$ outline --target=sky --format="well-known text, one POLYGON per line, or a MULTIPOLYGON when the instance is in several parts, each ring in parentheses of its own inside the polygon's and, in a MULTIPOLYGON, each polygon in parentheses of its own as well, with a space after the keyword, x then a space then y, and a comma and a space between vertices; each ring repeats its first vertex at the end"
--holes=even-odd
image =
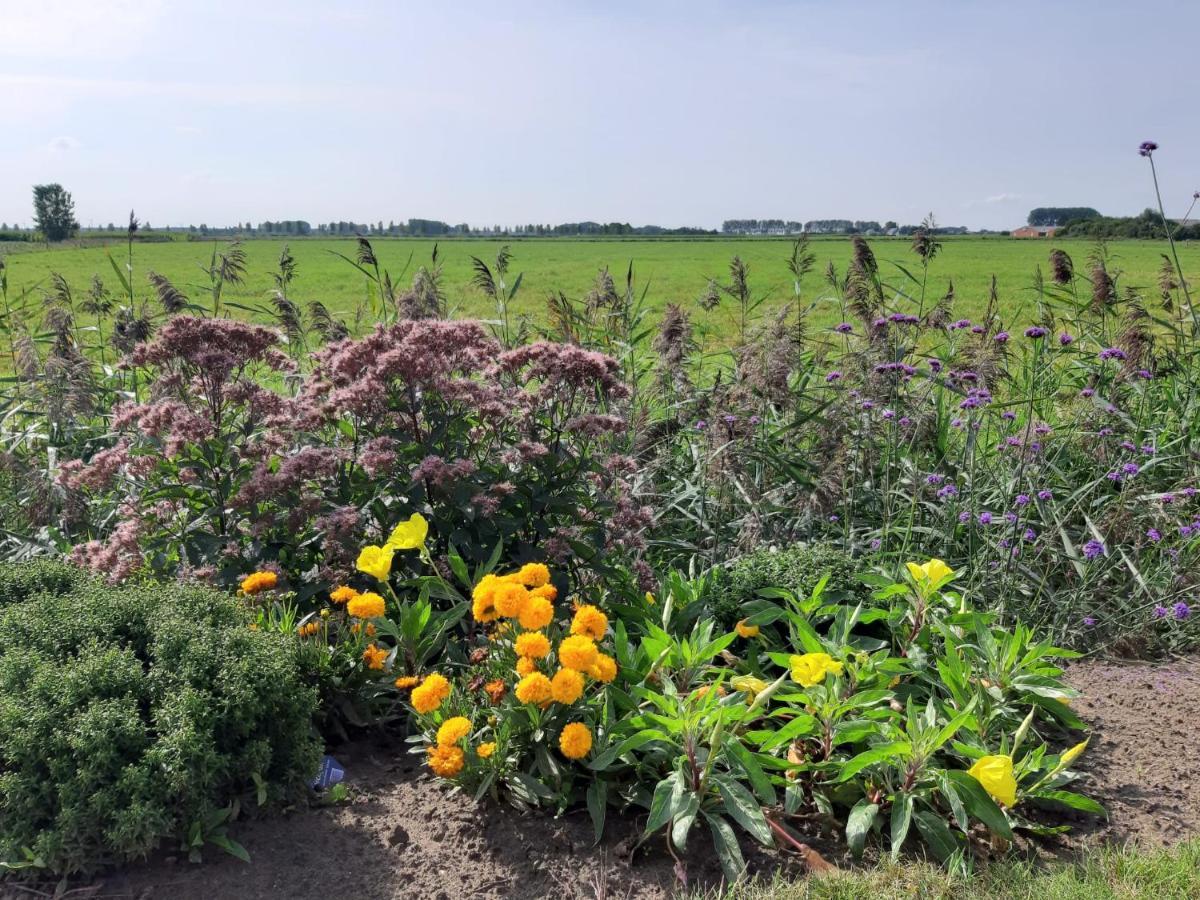
POLYGON ((122 223, 131 209, 154 226, 290 219, 384 222, 420 217, 484 226, 589 220, 716 228, 726 218, 919 220, 931 211, 942 224, 999 229, 1019 225, 1036 205, 1093 206, 1110 215, 1135 214, 1153 202, 1153 185, 1138 142, 1154 139, 1167 214, 1182 215, 1200 183, 1199 3, 1193 0, 944 2, 731 2, 630 0, 539 2, 370 2, 359 0, 0 0, 0 221, 30 223, 32 184, 57 181, 72 192, 83 225, 122 223))

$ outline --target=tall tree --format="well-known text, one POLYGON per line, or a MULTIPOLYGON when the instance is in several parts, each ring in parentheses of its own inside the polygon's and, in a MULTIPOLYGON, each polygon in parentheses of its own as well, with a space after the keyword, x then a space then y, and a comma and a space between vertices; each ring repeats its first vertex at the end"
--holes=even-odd
POLYGON ((79 228, 79 224, 74 215, 74 204, 70 193, 65 190, 61 184, 35 185, 33 189, 35 222, 47 241, 61 241, 75 234, 79 228))

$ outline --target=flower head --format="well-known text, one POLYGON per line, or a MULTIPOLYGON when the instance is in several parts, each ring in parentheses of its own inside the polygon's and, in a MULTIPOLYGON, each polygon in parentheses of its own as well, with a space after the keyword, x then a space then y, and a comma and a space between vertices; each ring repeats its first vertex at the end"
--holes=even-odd
POLYGON ((552 697, 553 691, 551 681, 546 675, 536 671, 522 677, 515 689, 516 698, 522 703, 529 704, 540 704, 549 701, 552 697))
POLYGON ((734 690, 746 693, 747 697, 747 704, 752 703, 757 696, 768 687, 767 683, 761 679, 754 676, 746 675, 742 675, 731 678, 730 685, 734 690))
POLYGON ((1180 601, 1175 604, 1172 608, 1175 619, 1181 621, 1187 619, 1190 615, 1190 607, 1186 602, 1180 601))
POLYGON ((450 684, 444 676, 436 673, 431 673, 416 687, 411 692, 410 699, 415 710, 421 714, 427 714, 437 709, 440 705, 450 694, 450 684))
POLYGON ((560 668, 551 680, 552 698, 555 702, 567 705, 575 703, 583 693, 584 685, 583 675, 578 671, 567 668, 560 668))
POLYGON ((493 622, 500 617, 495 607, 495 597, 497 589, 502 582, 498 577, 492 574, 488 574, 483 577, 473 590, 472 599, 472 612, 476 621, 483 623, 493 622))
POLYGON ((331 601, 337 604, 344 604, 356 597, 359 596, 359 592, 351 587, 343 585, 337 588, 330 593, 330 597, 331 601))
POLYGON ((1011 756, 1002 754, 985 756, 976 761, 967 772, 995 799, 1009 808, 1015 805, 1017 786, 1013 771, 1013 761, 1011 756))
POLYGON ((422 680, 417 676, 407 675, 409 676, 401 676, 395 679, 394 685, 397 689, 404 690, 409 690, 413 688, 422 680))
POLYGON ((457 744, 465 737, 470 734, 472 727, 470 720, 463 716, 454 716, 444 721, 438 729, 436 737, 439 746, 451 746, 457 744))
POLYGON ((610 683, 614 680, 617 673, 617 666, 616 662, 612 657, 602 653, 598 653, 595 662, 588 671, 589 676, 598 681, 605 683, 610 683))
POLYGON ((833 659, 829 654, 820 652, 788 656, 792 680, 800 684, 804 687, 811 687, 823 682, 827 674, 840 675, 844 667, 842 663, 833 659))
POLYGON ((569 759, 581 759, 589 753, 593 742, 592 734, 586 725, 577 722, 567 724, 560 733, 559 745, 561 752, 569 759))
POLYGON ((548 584, 550 577, 549 567, 541 563, 527 563, 514 575, 514 580, 529 588, 538 588, 548 584))
POLYGON ((481 759, 487 759, 491 757, 495 751, 496 747, 496 742, 486 742, 478 745, 476 749, 476 755, 481 759))
POLYGON ((374 644, 370 644, 363 651, 362 657, 368 669, 375 670, 382 670, 388 657, 388 651, 374 644))
POLYGON ((394 552, 390 546, 382 546, 368 545, 362 549, 357 559, 356 568, 361 571, 381 581, 386 580, 391 570, 394 552))
POLYGON ((532 657, 524 656, 520 656, 516 663, 515 670, 519 676, 523 677, 537 671, 537 665, 535 661, 532 657))
POLYGON ((529 600, 519 614, 518 621, 522 627, 531 630, 541 629, 550 624, 554 616, 554 609, 551 602, 543 596, 532 594, 529 600))
POLYGON ((465 760, 464 750, 457 746, 447 746, 439 745, 427 747, 428 761, 431 770, 440 777, 450 779, 458 775, 462 770, 465 760))
POLYGON ((546 635, 536 631, 519 634, 514 644, 514 649, 518 656, 538 659, 546 657, 550 651, 550 643, 546 635))
POLYGON ((386 609, 385 599, 375 592, 366 592, 356 596, 347 603, 347 611, 353 618, 364 619, 376 618, 384 616, 386 609))
POLYGON ((586 672, 596 663, 598 656, 598 651, 594 642, 591 638, 583 635, 572 635, 562 640, 558 649, 558 657, 561 664, 566 667, 586 672))
POLYGON ((501 616, 511 618, 518 618, 524 610, 530 599, 529 591, 522 585, 513 581, 502 580, 496 587, 493 595, 495 611, 501 616))
POLYGON ((749 639, 757 637, 760 632, 760 627, 756 625, 752 625, 748 624, 746 619, 742 619, 736 623, 735 630, 741 638, 749 639))
POLYGON ((582 605, 575 613, 571 626, 571 635, 582 635, 593 640, 601 640, 605 635, 608 624, 607 616, 603 612, 593 605, 582 605))
POLYGON ((909 562, 905 564, 913 579, 919 583, 926 585, 936 584, 949 577, 953 577, 955 573, 944 561, 934 558, 922 564, 914 562, 909 562))
POLYGON ((427 538, 429 527, 425 518, 419 513, 413 513, 408 520, 397 525, 389 537, 385 546, 394 550, 410 550, 423 548, 427 538))
POLYGON ((278 580, 277 573, 270 571, 258 571, 248 576, 242 581, 240 586, 243 593, 249 595, 254 595, 266 590, 272 590, 277 586, 278 580))

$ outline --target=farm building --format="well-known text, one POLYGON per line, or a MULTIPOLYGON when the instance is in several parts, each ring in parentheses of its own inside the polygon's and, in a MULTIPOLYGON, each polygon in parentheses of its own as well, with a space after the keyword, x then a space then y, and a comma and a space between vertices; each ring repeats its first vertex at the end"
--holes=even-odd
POLYGON ((1015 229, 1010 232, 1011 236, 1015 238, 1042 238, 1053 237, 1057 230, 1057 226, 1034 226, 1026 225, 1015 229))

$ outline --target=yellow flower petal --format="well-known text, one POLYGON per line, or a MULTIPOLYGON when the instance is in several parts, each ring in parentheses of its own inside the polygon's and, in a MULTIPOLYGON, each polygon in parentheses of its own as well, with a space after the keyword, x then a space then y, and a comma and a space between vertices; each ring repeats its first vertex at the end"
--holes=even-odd
POLYGON ((429 527, 425 518, 419 513, 413 513, 408 520, 397 525, 389 537, 386 546, 396 550, 411 550, 423 547, 427 538, 429 527))
POLYGON ((393 549, 389 546, 382 547, 370 545, 363 548, 358 557, 356 564, 357 569, 381 581, 386 580, 391 571, 393 556, 393 549))
POLYGON ((1017 785, 1013 772, 1013 759, 1007 755, 989 755, 981 758, 974 763, 967 773, 975 778, 994 799, 1010 808, 1015 805, 1017 785))

